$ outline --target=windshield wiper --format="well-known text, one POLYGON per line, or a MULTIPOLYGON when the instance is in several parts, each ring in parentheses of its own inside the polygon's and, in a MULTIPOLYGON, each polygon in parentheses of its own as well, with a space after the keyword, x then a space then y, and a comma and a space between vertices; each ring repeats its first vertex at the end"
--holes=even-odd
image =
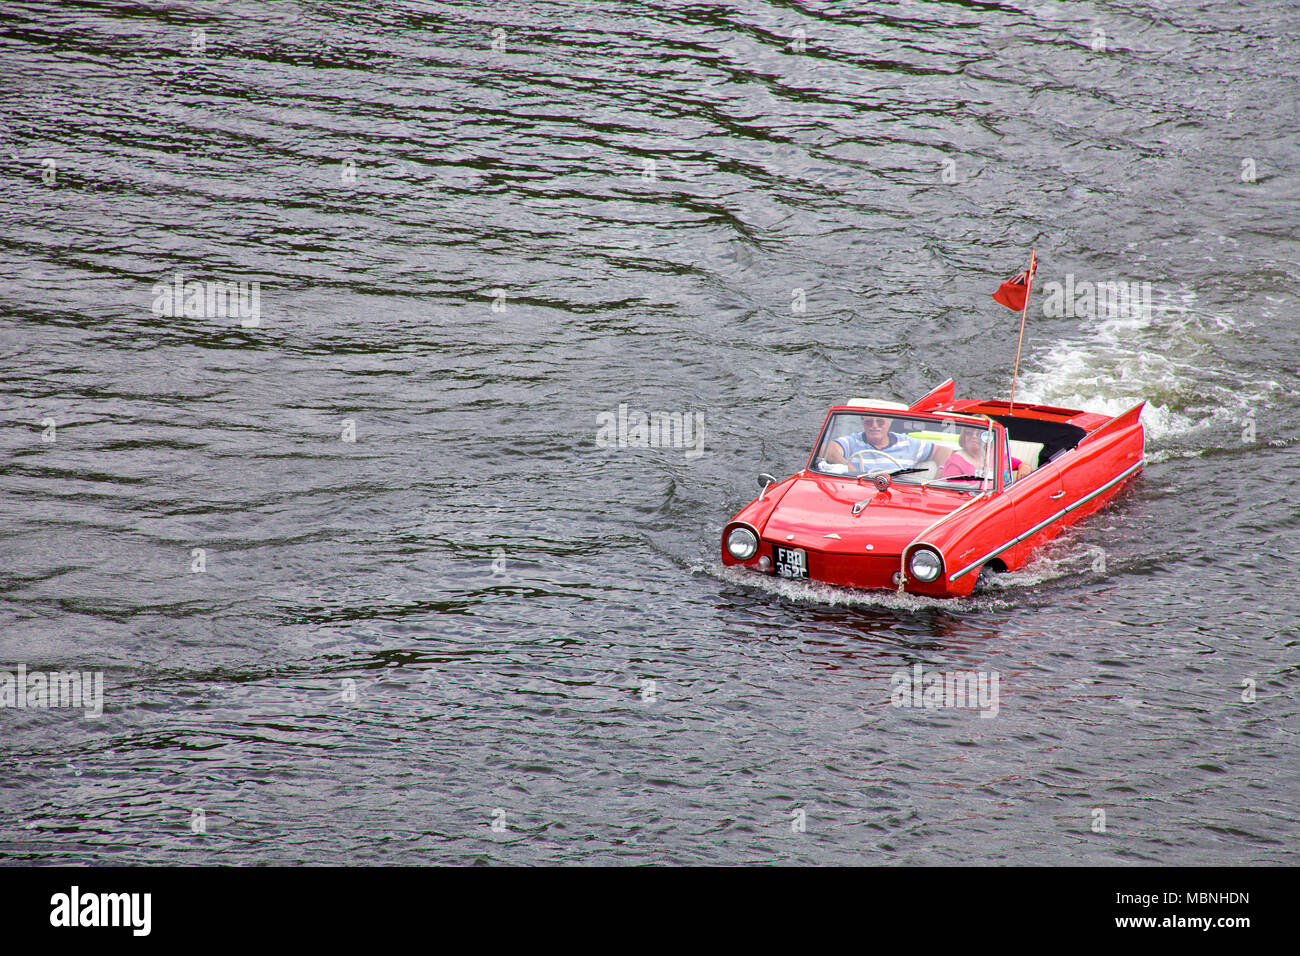
POLYGON ((928 470, 924 467, 906 467, 889 472, 890 478, 903 474, 920 472, 928 470))
POLYGON ((952 476, 940 479, 941 480, 949 481, 964 480, 985 480, 984 476, 974 475, 960 475, 958 476, 952 476))

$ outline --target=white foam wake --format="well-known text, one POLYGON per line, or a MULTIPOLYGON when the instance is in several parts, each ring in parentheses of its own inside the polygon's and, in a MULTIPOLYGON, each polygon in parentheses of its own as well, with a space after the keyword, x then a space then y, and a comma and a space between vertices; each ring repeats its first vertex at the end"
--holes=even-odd
POLYGON ((1279 387, 1275 382, 1245 381, 1227 366, 1219 348, 1237 331, 1233 316, 1211 313, 1197 307, 1196 292, 1187 290, 1176 293, 1154 294, 1148 315, 1130 316, 1105 315, 1083 320, 1083 333, 1051 347, 1022 378, 1016 394, 1027 401, 1119 415, 1144 399, 1148 403, 1141 418, 1149 441, 1157 444, 1226 425, 1237 427, 1267 403, 1270 390, 1279 387))
POLYGON ((810 581, 786 579, 740 568, 718 565, 713 567, 697 566, 692 570, 704 573, 731 584, 757 589, 778 597, 801 603, 829 607, 878 607, 913 613, 937 609, 959 612, 978 609, 986 610, 1011 607, 1013 603, 1007 600, 1006 588, 1001 588, 999 594, 979 593, 967 598, 935 598, 889 590, 868 590, 845 588, 810 581))

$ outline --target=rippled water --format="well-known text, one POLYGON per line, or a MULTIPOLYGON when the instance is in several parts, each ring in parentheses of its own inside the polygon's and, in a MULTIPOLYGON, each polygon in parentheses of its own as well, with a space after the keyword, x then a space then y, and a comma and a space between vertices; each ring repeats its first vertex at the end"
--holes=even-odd
POLYGON ((1288 3, 461 3, 15 3, 0 14, 3 411, 0 545, 0 669, 104 671, 105 711, 1 710, 0 859, 13 862, 1295 863, 1297 466, 1297 86, 1300 52, 1288 3), (988 297, 1037 246, 1041 281, 1150 281, 1147 315, 1032 315, 1018 395, 1114 413, 1146 398, 1149 467, 1121 500, 983 596, 947 604, 771 582, 723 571, 716 551, 720 528, 756 491, 755 474, 799 469, 828 405, 857 394, 913 399, 951 374, 962 397, 1006 394, 1017 320, 988 297), (918 663, 930 670, 985 669, 1001 676, 999 714, 890 707, 891 674, 918 663), (155 286, 175 277, 260 283, 260 320, 157 315, 155 286), (703 415, 703 449, 598 447, 598 417, 619 408, 703 415))

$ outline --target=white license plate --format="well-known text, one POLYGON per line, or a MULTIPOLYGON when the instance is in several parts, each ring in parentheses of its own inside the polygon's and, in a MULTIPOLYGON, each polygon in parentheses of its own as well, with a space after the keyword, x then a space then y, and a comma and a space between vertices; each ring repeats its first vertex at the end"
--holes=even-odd
POLYGON ((779 576, 791 578, 808 578, 807 552, 803 550, 779 547, 774 547, 775 557, 775 571, 779 576))

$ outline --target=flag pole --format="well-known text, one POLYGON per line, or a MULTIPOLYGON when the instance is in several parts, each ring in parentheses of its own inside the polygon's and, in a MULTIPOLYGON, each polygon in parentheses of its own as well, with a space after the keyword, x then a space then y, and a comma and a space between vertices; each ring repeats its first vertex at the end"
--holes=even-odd
POLYGON ((1022 311, 1022 318, 1016 355, 1008 414, 1014 411, 1014 400, 1018 370, 1026 316, 1031 293, 1034 274, 1036 270, 1036 249, 1031 249, 1031 258, 1029 267, 1027 271, 1025 302, 1022 311))

